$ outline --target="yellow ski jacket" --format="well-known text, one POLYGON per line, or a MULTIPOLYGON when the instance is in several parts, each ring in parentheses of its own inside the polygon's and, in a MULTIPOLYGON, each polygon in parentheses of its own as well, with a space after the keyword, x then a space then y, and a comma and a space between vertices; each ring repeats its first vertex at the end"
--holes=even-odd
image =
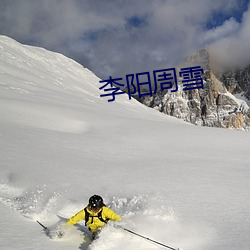
MULTIPOLYGON (((103 222, 109 220, 121 222, 121 217, 112 210, 109 208, 105 206, 103 206, 99 211, 95 212, 91 211, 88 207, 85 208, 89 214, 89 216, 88 221, 85 221, 86 224, 92 233, 95 233, 107 223, 103 222), (100 220, 98 217, 98 213, 99 215, 101 210, 101 218, 104 220, 104 221, 100 220)), ((67 224, 69 224, 73 225, 80 221, 81 220, 85 220, 85 210, 83 209, 73 216, 67 221, 67 224)))

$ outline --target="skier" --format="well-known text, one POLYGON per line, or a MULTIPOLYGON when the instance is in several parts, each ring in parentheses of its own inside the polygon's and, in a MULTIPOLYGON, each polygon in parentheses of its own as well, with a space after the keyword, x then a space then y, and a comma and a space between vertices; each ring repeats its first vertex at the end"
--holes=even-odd
POLYGON ((92 238, 94 239, 97 235, 101 228, 104 227, 106 223, 110 220, 119 222, 121 221, 121 217, 112 210, 110 208, 106 207, 101 196, 98 195, 94 195, 89 198, 89 203, 86 207, 70 218, 67 222, 67 224, 71 225, 75 224, 81 220, 85 220, 85 224, 89 229, 92 233, 92 238))

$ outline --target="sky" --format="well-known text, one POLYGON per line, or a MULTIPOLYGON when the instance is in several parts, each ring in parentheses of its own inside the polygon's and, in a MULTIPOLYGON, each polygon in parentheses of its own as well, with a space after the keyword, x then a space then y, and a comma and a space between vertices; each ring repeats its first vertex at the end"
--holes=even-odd
POLYGON ((209 48, 212 54, 216 56, 216 61, 224 64, 246 66, 250 61, 250 13, 249 0, 153 0, 70 0, 45 0, 41 1, 25 0, 0 0, 0 34, 9 36, 22 43, 39 46, 61 53, 79 62, 103 79, 107 79, 111 76, 116 77, 124 77, 128 74, 157 70, 168 67, 176 67, 185 58, 203 48, 209 48))

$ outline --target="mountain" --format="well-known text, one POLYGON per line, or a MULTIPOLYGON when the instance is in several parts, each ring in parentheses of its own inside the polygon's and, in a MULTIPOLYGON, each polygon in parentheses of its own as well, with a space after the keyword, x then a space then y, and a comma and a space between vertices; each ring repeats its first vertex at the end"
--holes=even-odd
POLYGON ((106 204, 123 217, 122 226, 157 241, 175 248, 179 247, 185 250, 233 250, 237 249, 248 250, 250 245, 249 233, 250 204, 249 197, 250 193, 249 148, 250 134, 242 131, 196 126, 159 112, 123 95, 117 95, 115 102, 107 102, 108 98, 101 97, 99 78, 83 66, 64 56, 41 48, 23 45, 7 37, 0 36, 0 198, 1 225, 0 248, 6 250, 42 249, 121 250, 160 250, 162 247, 122 230, 114 228, 110 223, 102 231, 99 238, 91 244, 85 233, 87 229, 83 222, 65 231, 65 236, 61 239, 49 239, 35 220, 39 220, 52 230, 65 222, 58 217, 68 218, 84 208, 92 194, 98 194, 103 197, 106 204))
MULTIPOLYGON (((185 91, 179 89, 178 92, 171 92, 171 90, 167 90, 157 93, 151 97, 149 96, 145 96, 139 99, 136 95, 135 98, 142 103, 163 113, 176 117, 193 124, 212 127, 216 127, 240 129, 248 130, 250 127, 250 110, 248 104, 250 101, 246 98, 249 98, 250 81, 249 74, 249 67, 243 70, 228 71, 223 73, 215 71, 218 66, 213 64, 209 52, 205 49, 203 49, 188 58, 179 68, 197 66, 201 66, 204 71, 203 79, 204 85, 204 89, 196 89, 185 91), (236 96, 233 94, 239 94, 236 96)), ((178 78, 178 86, 182 85, 182 79, 178 78)))
POLYGON ((223 72, 218 73, 217 76, 225 85, 225 86, 230 93, 234 94, 246 99, 249 104, 250 102, 250 64, 249 66, 235 69, 228 69, 223 72))

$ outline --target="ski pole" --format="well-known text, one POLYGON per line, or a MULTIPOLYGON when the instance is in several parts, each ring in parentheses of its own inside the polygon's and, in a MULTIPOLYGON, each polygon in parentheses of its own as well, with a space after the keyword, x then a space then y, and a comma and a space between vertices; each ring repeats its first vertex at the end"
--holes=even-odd
POLYGON ((45 229, 43 230, 47 230, 49 229, 37 220, 37 223, 40 225, 45 229))
POLYGON ((125 228, 121 228, 124 230, 130 233, 145 239, 152 242, 167 248, 173 250, 181 250, 178 248, 174 248, 166 245, 162 243, 156 241, 144 236, 130 230, 125 228))

